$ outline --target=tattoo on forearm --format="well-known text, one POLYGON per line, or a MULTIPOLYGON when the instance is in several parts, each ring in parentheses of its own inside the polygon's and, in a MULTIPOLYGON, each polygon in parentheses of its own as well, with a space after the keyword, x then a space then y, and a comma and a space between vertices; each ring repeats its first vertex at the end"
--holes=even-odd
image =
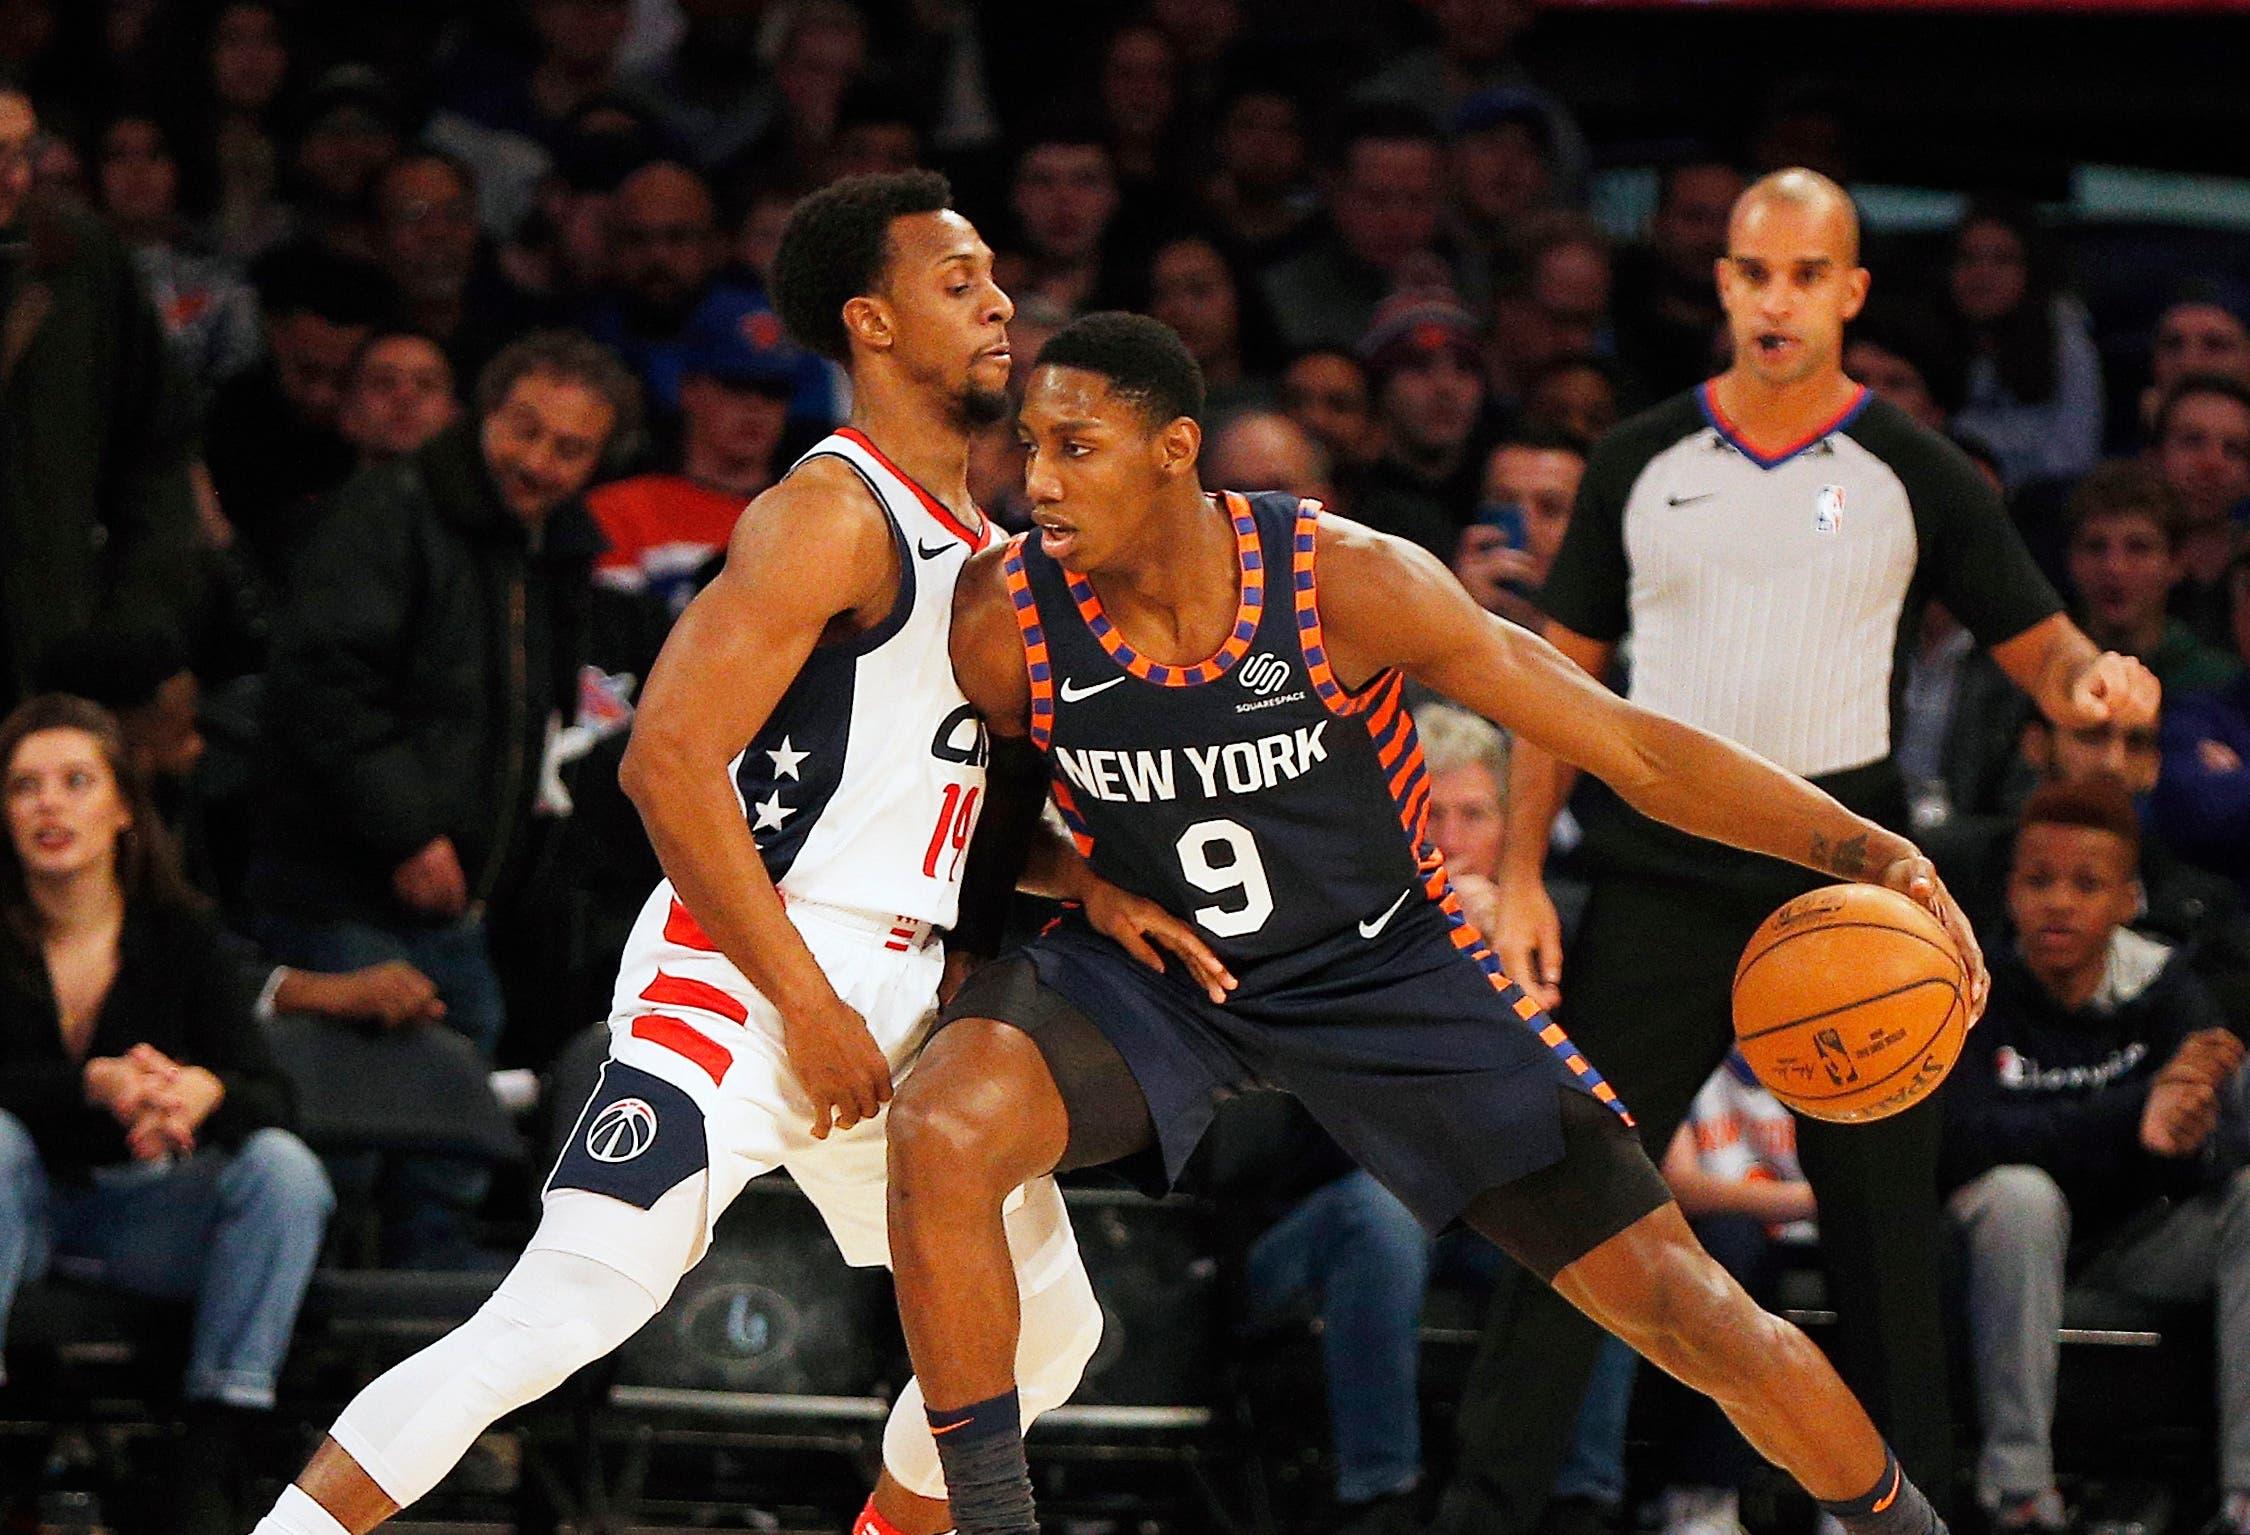
POLYGON ((1858 879, 1867 872, 1869 855, 1867 834, 1862 833, 1832 844, 1825 836, 1817 832, 1813 835, 1810 852, 1812 861, 1820 867, 1848 878, 1858 879))

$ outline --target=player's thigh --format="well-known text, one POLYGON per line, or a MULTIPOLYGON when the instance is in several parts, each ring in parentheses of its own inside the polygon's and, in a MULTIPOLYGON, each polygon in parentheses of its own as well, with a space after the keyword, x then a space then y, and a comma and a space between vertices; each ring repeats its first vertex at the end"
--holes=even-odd
MULTIPOLYGON (((1470 1200, 1463 1221, 1498 1246, 1523 1267, 1548 1282, 1660 1210, 1675 1209, 1669 1189, 1633 1131, 1610 1109, 1578 1091, 1558 1089, 1563 1149, 1559 1159, 1511 1181, 1485 1189, 1470 1200)), ((1677 1227, 1692 1247, 1693 1238, 1682 1220, 1677 1227)))

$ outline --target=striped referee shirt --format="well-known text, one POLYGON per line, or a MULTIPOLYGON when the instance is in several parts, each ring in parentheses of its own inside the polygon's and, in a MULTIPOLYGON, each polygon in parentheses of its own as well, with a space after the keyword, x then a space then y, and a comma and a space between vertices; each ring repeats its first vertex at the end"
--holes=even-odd
POLYGON ((1594 640, 1631 641, 1630 696, 1637 702, 1736 741, 1868 810, 1887 797, 1906 660, 1926 598, 1940 599, 1984 646, 2009 640, 2061 609, 1985 478, 1952 444, 1862 388, 1836 419, 1797 444, 1769 457, 1748 446, 1719 409, 1708 382, 1623 424, 1597 444, 1540 605, 1557 622, 1594 640))

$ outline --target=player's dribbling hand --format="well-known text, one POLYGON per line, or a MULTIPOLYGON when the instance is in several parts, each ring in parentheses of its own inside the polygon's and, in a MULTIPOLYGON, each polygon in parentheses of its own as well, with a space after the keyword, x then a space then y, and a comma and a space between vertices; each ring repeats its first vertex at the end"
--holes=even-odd
POLYGON ((1896 860, 1885 869, 1878 883, 1908 896, 1935 916, 1953 941, 1967 986, 1969 1027, 1974 1027, 1984 1013, 1992 979, 1970 922, 1942 882, 1929 858, 1917 856, 1896 860))
POLYGON ((2109 723, 2124 729, 2154 728, 2161 703, 2161 687, 2155 675, 2138 659, 2115 652, 2103 652, 2081 671, 2071 687, 2070 703, 2078 717, 2074 724, 2085 726, 2109 723))
POLYGON ((1543 1009, 1552 1009, 1559 1004, 1562 954, 1559 914, 1541 879, 1523 880, 1502 878, 1493 888, 1491 940, 1505 974, 1518 985, 1543 1009))
POLYGON ((892 1096, 893 1086, 889 1065, 860 1014, 839 999, 832 998, 818 1010, 783 1016, 783 1039, 789 1061, 815 1110, 811 1133, 817 1139, 825 1139, 832 1129, 846 1130, 877 1115, 892 1096))
POLYGON ((1090 924, 1147 967, 1162 973, 1166 966, 1158 946, 1179 957, 1214 1004, 1222 1005, 1238 983, 1190 925, 1171 915, 1154 902, 1097 879, 1083 897, 1083 910, 1090 924))

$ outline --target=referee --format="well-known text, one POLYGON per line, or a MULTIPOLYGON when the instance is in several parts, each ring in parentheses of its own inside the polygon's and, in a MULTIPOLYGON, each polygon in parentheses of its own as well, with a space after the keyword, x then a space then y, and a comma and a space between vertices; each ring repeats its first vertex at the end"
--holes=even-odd
MULTIPOLYGON (((1736 202, 1716 275, 1735 350, 1728 372, 1620 426, 1596 447, 1542 601, 1545 637, 1600 677, 1629 634, 1632 699, 1745 744, 1887 826, 1906 825, 1903 780, 1894 760, 1894 710, 1923 601, 1941 599, 2048 718, 2067 730, 2102 721, 2152 725, 2159 687, 2137 660, 2098 651, 2065 616, 1985 480, 1955 448, 1842 374, 1841 333, 1868 293, 1854 208, 1839 186, 1795 168, 1758 181, 1736 202)), ((1542 852, 1569 781, 1551 756, 1516 744, 1494 936, 1506 970, 1550 1006, 1635 1112, 1651 1153, 1660 1157, 1696 1092, 1730 1049, 1729 983, 1744 942, 1773 907, 1821 881, 1799 868, 1695 840, 1637 815, 1604 791, 1585 820, 1592 894, 1565 969, 1556 912, 1541 883, 1542 852)), ((1885 1122, 1847 1126, 1799 1121, 1800 1157, 1817 1196, 1829 1294, 1841 1322, 1839 1364, 1914 1479, 1942 1508, 1952 1473, 1945 1348, 1939 1293, 1938 1106, 1928 1102, 1885 1122)), ((1545 1286, 1511 1284, 1497 1298, 1460 1412, 1461 1455, 1439 1528, 1525 1535, 1537 1526, 1578 1413, 1599 1334, 1545 1286)))

